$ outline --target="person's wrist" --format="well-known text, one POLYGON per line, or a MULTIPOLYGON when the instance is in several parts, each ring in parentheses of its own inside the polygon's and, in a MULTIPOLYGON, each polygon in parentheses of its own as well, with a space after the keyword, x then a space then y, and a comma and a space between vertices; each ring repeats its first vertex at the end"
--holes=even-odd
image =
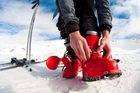
POLYGON ((110 38, 110 34, 108 30, 103 30, 102 33, 103 38, 110 38))
POLYGON ((80 34, 80 32, 79 31, 76 31, 71 33, 68 35, 71 37, 79 36, 80 34))

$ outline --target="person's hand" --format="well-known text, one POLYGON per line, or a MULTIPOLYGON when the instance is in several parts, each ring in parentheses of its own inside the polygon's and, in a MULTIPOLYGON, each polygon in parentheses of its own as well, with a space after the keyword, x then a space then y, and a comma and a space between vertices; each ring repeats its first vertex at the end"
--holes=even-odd
POLYGON ((102 32, 102 38, 100 42, 99 48, 97 49, 97 53, 99 53, 100 54, 103 49, 103 57, 107 58, 111 58, 111 51, 110 40, 109 31, 105 30, 102 32))
POLYGON ((72 48, 79 59, 83 62, 88 61, 86 60, 90 59, 90 55, 91 51, 89 47, 85 38, 80 35, 79 31, 77 31, 69 34, 70 38, 70 44, 71 48, 72 48))

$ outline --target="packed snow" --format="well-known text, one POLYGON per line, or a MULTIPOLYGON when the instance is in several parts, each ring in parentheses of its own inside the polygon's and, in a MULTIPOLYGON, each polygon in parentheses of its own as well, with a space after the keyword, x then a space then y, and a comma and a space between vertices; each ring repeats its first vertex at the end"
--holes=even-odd
MULTIPOLYGON (((81 80, 82 78, 81 72, 79 72, 79 74, 76 78, 70 79, 66 79, 62 78, 61 73, 62 68, 58 68, 57 70, 53 71, 47 69, 45 63, 35 64, 36 65, 31 65, 32 70, 34 71, 30 72, 24 67, 20 67, 8 70, 2 71, 0 71, 0 93, 140 93, 140 87, 139 89, 140 83, 140 41, 138 40, 113 40, 112 42, 111 40, 113 58, 117 58, 121 60, 119 64, 120 68, 121 70, 122 68, 122 76, 116 79, 112 80, 103 80, 92 82, 85 82, 81 80)), ((51 41, 39 41, 33 42, 32 47, 32 58, 35 59, 39 60, 43 60, 47 59, 48 56, 55 55, 62 57, 65 50, 65 48, 63 44, 65 42, 62 40, 53 40, 51 41)), ((25 57, 26 55, 26 44, 22 44, 18 43, 10 44, 6 43, 5 45, 4 43, 0 45, 0 63, 4 63, 10 61, 10 58, 14 57, 21 58, 25 57)))

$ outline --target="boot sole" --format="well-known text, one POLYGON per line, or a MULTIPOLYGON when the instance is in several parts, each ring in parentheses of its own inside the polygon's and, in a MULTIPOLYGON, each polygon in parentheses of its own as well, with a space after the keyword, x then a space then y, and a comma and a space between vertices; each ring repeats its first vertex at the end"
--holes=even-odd
POLYGON ((87 75, 83 75, 83 76, 82 80, 85 81, 91 82, 92 81, 96 81, 108 79, 111 80, 118 78, 123 74, 121 73, 114 73, 110 74, 107 74, 102 76, 94 77, 88 77, 87 75))

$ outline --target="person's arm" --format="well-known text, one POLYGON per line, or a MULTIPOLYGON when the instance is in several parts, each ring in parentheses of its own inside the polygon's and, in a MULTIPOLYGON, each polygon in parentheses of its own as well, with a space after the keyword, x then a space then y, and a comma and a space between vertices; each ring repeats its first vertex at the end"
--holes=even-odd
POLYGON ((79 20, 75 15, 75 11, 74 4, 73 0, 56 0, 56 3, 61 17, 62 17, 64 24, 64 25, 66 29, 66 33, 69 34, 71 33, 79 30, 79 20))
POLYGON ((96 5, 95 3, 96 6, 98 18, 100 31, 103 32, 101 31, 108 30, 110 33, 110 31, 112 27, 112 17, 109 4, 109 0, 96 0, 96 5))
POLYGON ((108 30, 104 30, 100 33, 102 33, 102 38, 100 42, 100 46, 98 47, 97 52, 98 53, 100 54, 103 49, 103 57, 107 58, 111 58, 111 51, 110 38, 110 34, 108 30))
POLYGON ((99 28, 101 32, 102 37, 99 48, 98 47, 97 51, 99 54, 103 49, 103 57, 108 58, 110 58, 111 54, 110 38, 110 33, 112 26, 112 17, 109 5, 109 0, 96 0, 96 6, 98 18, 99 24, 99 28))

